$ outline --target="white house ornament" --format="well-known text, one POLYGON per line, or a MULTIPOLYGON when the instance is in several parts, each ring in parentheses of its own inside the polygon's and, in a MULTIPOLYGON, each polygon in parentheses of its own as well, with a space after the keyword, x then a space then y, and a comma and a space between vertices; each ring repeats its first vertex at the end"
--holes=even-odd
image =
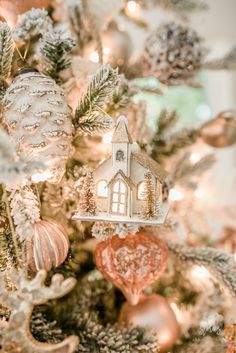
POLYGON ((63 91, 50 77, 43 74, 34 69, 26 68, 21 70, 7 90, 3 102, 4 106, 3 119, 8 129, 9 134, 15 139, 18 147, 18 152, 25 161, 39 161, 43 163, 45 167, 40 174, 33 175, 32 180, 34 182, 46 181, 53 182, 59 182, 64 174, 65 168, 65 164, 71 150, 72 121, 71 116, 71 110, 66 102, 63 91))
POLYGON ((77 212, 73 217, 74 220, 95 221, 121 223, 135 223, 141 225, 151 225, 155 226, 164 224, 170 206, 166 202, 166 198, 162 192, 165 187, 167 178, 167 174, 160 165, 139 149, 138 145, 133 142, 128 130, 127 119, 122 115, 118 120, 112 139, 112 154, 96 168, 93 173, 93 177, 95 188, 96 213, 92 210, 86 213, 77 212), (151 187, 148 193, 144 191, 147 189, 145 178, 147 174, 151 177, 151 187), (150 205, 157 212, 144 212, 143 208, 145 204, 150 205), (153 203, 147 202, 148 197, 153 203))

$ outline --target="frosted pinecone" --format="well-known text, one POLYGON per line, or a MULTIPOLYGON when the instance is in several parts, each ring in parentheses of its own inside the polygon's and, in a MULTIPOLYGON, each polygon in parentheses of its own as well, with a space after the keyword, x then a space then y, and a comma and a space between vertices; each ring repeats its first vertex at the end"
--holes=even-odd
POLYGON ((195 31, 187 27, 171 22, 162 25, 146 39, 144 56, 149 68, 149 73, 154 76, 163 83, 170 85, 177 85, 193 77, 201 67, 203 58, 203 49, 201 43, 201 39, 195 31))
POLYGON ((7 90, 3 100, 4 107, 3 118, 9 133, 16 141, 19 155, 26 161, 39 161, 44 163, 45 167, 43 173, 36 175, 31 179, 35 182, 46 180, 53 182, 59 182, 65 171, 65 164, 71 149, 72 122, 71 115, 71 111, 66 102, 63 91, 51 78, 33 69, 23 69, 7 90))

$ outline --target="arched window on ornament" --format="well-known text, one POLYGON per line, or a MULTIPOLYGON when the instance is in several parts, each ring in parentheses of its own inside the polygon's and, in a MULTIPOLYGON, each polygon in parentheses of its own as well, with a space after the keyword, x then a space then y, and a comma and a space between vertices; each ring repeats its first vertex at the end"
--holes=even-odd
POLYGON ((143 181, 139 183, 137 189, 137 199, 140 200, 144 200, 144 183, 143 181))
POLYGON ((124 161, 125 158, 124 151, 120 150, 119 149, 116 153, 116 161, 124 161))
POLYGON ((99 197, 106 198, 108 197, 108 193, 107 182, 106 180, 102 180, 98 182, 97 187, 97 196, 99 197))
POLYGON ((123 215, 126 213, 127 193, 127 187, 125 183, 120 179, 113 184, 112 193, 112 200, 111 209, 112 213, 117 214, 123 215))

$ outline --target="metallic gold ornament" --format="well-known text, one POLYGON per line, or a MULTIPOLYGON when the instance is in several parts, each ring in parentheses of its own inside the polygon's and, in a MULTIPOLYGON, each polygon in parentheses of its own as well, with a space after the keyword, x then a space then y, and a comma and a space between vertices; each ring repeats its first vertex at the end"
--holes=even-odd
POLYGON ((27 275, 24 271, 18 272, 12 272, 8 274, 14 286, 14 290, 10 291, 7 290, 5 280, 4 273, 0 273, 0 295, 1 303, 6 307, 12 311, 9 319, 5 324, 2 332, 1 333, 1 352, 8 353, 73 353, 77 347, 79 342, 78 338, 75 336, 68 337, 58 344, 38 342, 32 335, 30 331, 30 321, 33 309, 35 305, 39 305, 47 303, 48 300, 62 297, 72 290, 76 282, 74 278, 69 278, 65 280, 62 275, 59 274, 53 275, 50 286, 45 286, 44 284, 47 275, 45 270, 40 270, 33 279, 28 280, 27 275))
POLYGON ((0 10, 1 16, 3 16, 9 24, 14 25, 15 25, 17 20, 17 16, 32 9, 33 8, 47 8, 49 5, 49 1, 51 0, 1 0, 0 3, 0 10))
POLYGON ((125 239, 120 239, 117 235, 108 240, 102 242, 97 246, 95 256, 96 264, 99 270, 104 276, 109 281, 121 290, 131 304, 134 305, 138 303, 142 292, 145 287, 156 281, 164 270, 165 269, 168 257, 168 250, 166 244, 159 238, 149 233, 140 232, 136 234, 128 234, 125 239))
POLYGON ((200 133, 200 135, 204 142, 213 147, 221 148, 230 146, 236 143, 236 116, 235 112, 229 111, 224 111, 219 114, 213 119, 202 126, 200 133))
POLYGON ((33 225, 33 233, 27 242, 27 257, 30 269, 33 271, 39 271, 40 269, 44 269, 49 272, 53 267, 58 267, 62 263, 63 263, 67 256, 69 248, 69 243, 67 235, 65 229, 61 225, 56 222, 52 220, 41 220, 33 225))
POLYGON ((224 336, 228 342, 229 343, 227 353, 236 353, 236 324, 232 324, 232 325, 225 328, 224 331, 224 336))
POLYGON ((179 327, 175 315, 168 302, 163 297, 159 295, 154 294, 149 296, 143 296, 140 301, 137 305, 133 306, 127 302, 123 304, 119 317, 119 324, 124 324, 127 326, 131 325, 136 326, 146 327, 156 334, 160 347, 160 353, 166 352, 173 346, 179 335, 179 327))
MULTIPOLYGON (((126 65, 131 55, 132 51, 132 43, 130 38, 127 32, 120 30, 116 23, 112 22, 107 29, 107 30, 102 33, 101 38, 103 50, 103 59, 104 63, 109 63, 115 68, 117 67, 122 68, 126 65)), ((99 61, 98 54, 96 50, 96 45, 94 42, 85 49, 85 56, 92 61, 97 62, 99 61)))

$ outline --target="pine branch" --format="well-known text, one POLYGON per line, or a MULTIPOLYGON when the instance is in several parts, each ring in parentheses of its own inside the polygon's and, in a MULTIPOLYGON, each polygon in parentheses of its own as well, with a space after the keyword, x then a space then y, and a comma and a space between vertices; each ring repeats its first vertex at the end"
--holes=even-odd
POLYGON ((42 41, 40 50, 44 58, 45 62, 47 66, 47 73, 54 79, 58 79, 59 73, 63 70, 69 67, 70 61, 67 57, 67 55, 72 49, 75 45, 75 42, 70 38, 63 38, 62 32, 58 31, 50 31, 44 35, 42 41))
POLYGON ((32 225, 40 220, 40 211, 39 204, 38 200, 30 186, 26 186, 13 190, 10 196, 11 215, 13 217, 17 232, 18 235, 22 240, 26 238, 29 233, 31 236, 32 229, 32 225))
POLYGON ((37 9, 33 8, 33 9, 25 13, 19 17, 19 20, 17 25, 14 31, 14 38, 16 42, 21 42, 25 43, 28 42, 35 37, 42 35, 48 31, 52 29, 52 21, 50 17, 49 16, 47 11, 43 9, 37 9))
POLYGON ((229 52, 221 58, 207 62, 203 65, 206 69, 215 70, 236 70, 236 45, 234 46, 233 46, 229 52))
POLYGON ((236 275, 235 262, 233 256, 222 250, 215 249, 207 247, 205 248, 196 248, 182 244, 178 244, 168 241, 167 243, 170 251, 181 261, 207 267, 216 277, 221 284, 222 282, 232 295, 232 296, 236 297, 236 275))
POLYGON ((78 125, 77 126, 77 132, 82 132, 86 134, 91 135, 99 133, 103 133, 111 129, 113 122, 111 118, 109 116, 105 115, 99 115, 94 113, 90 115, 82 118, 81 118, 78 125))
POLYGON ((9 27, 6 23, 0 22, 0 76, 5 79, 9 76, 11 71, 11 67, 14 49, 14 44, 12 36, 12 33, 9 27))
POLYGON ((198 161, 195 163, 191 163, 190 158, 190 153, 189 152, 185 153, 184 153, 182 157, 177 161, 174 169, 172 173, 172 176, 174 183, 179 183, 187 185, 192 185, 194 184, 189 184, 189 178, 201 175, 206 171, 214 164, 215 160, 215 158, 213 154, 211 154, 204 156, 198 161))
POLYGON ((191 129, 186 129, 179 131, 181 132, 176 132, 172 133, 171 131, 176 125, 178 121, 179 117, 175 111, 170 112, 164 109, 161 113, 157 122, 157 130, 151 141, 152 149, 151 155, 154 160, 159 161, 164 157, 169 157, 176 153, 181 149, 186 147, 192 144, 196 141, 198 134, 197 130, 191 129))
POLYGON ((86 93, 83 96, 76 110, 74 121, 74 124, 76 128, 79 126, 81 117, 91 115, 94 111, 99 112, 99 108, 103 108, 106 104, 113 93, 114 89, 117 84, 118 80, 118 73, 117 69, 112 69, 109 65, 105 65, 101 67, 101 68, 93 78, 90 83, 86 93))

